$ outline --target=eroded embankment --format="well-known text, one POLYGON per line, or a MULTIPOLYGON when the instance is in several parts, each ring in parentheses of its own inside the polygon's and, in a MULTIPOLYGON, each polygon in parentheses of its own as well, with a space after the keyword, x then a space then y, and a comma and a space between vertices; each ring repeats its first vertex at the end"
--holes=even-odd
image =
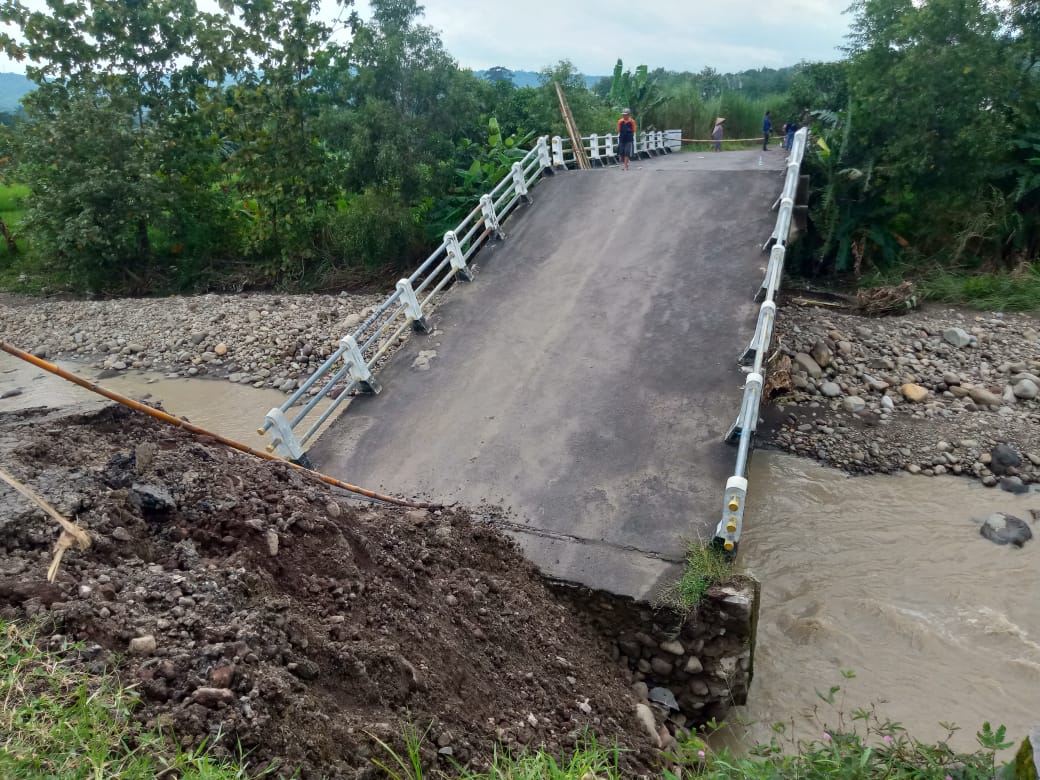
POLYGON ((635 700, 606 643, 579 620, 505 537, 462 510, 425 511, 359 506, 281 465, 264 464, 113 406, 86 415, 39 410, 0 417, 0 448, 5 466, 89 531, 94 542, 87 552, 68 552, 54 585, 44 578, 58 528, 51 520, 4 487, 0 564, 0 612, 8 619, 39 618, 55 644, 65 639, 86 642, 81 659, 97 670, 110 669, 141 688, 143 720, 163 720, 188 745, 220 733, 219 748, 232 749, 239 740, 255 767, 275 761, 287 775, 353 777, 369 768, 375 736, 398 743, 402 721, 412 719, 421 729, 432 723, 426 759, 480 764, 498 745, 566 750, 585 727, 616 739, 628 749, 622 760, 633 774, 655 762, 647 735, 634 717, 635 700))
POLYGON ((6 468, 87 530, 93 541, 87 552, 68 551, 53 585, 45 577, 58 526, 6 486, 0 487, 0 617, 40 621, 42 643, 83 642, 75 660, 98 672, 108 669, 140 689, 142 722, 166 724, 188 746, 215 739, 218 753, 243 747, 254 770, 274 762, 285 775, 355 777, 370 772, 377 737, 399 746, 402 723, 432 724, 424 750, 427 766, 482 765, 498 750, 543 747, 554 753, 566 752, 586 728, 622 746, 625 776, 639 775, 661 762, 653 747, 668 746, 672 734, 740 699, 750 678, 750 631, 755 589, 713 589, 708 606, 684 622, 643 604, 547 583, 488 518, 453 509, 430 511, 360 505, 280 464, 266 464, 113 405, 88 411, 38 409, 0 415, 0 455, 6 468))

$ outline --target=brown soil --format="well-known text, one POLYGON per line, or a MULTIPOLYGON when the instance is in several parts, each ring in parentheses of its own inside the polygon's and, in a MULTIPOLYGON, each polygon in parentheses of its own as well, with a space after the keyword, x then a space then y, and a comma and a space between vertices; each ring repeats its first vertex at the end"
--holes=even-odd
POLYGON ((86 552, 68 551, 54 585, 44 578, 58 527, 6 486, 0 486, 0 615, 7 619, 38 618, 44 627, 41 641, 85 643, 75 658, 97 670, 109 669, 140 688, 142 721, 166 723, 189 746, 218 734, 217 751, 233 751, 240 742, 254 770, 276 762, 280 776, 341 778, 376 777, 370 757, 381 757, 374 736, 401 748, 401 724, 432 725, 423 751, 428 766, 483 765, 497 749, 544 746, 555 753, 568 750, 585 727, 630 749, 621 758, 626 777, 643 772, 655 759, 633 715, 635 702, 608 644, 553 592, 507 538, 464 510, 405 510, 357 503, 278 464, 268 465, 116 406, 74 413, 38 410, 0 415, 0 458, 9 470, 89 531, 94 543, 86 552), (131 639, 154 635, 155 651, 131 652, 131 639))

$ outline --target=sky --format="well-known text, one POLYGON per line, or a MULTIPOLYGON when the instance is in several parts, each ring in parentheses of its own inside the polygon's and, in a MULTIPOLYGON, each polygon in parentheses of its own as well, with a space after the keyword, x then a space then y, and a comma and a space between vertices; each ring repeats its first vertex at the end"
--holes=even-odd
MULTIPOLYGON (((499 65, 514 70, 539 70, 566 58, 588 76, 610 75, 618 57, 629 70, 640 64, 676 71, 698 71, 707 66, 723 72, 794 65, 799 62, 837 59, 851 20, 843 12, 850 0, 787 0, 731 5, 727 2, 660 0, 653 3, 625 0, 427 0, 423 22, 438 31, 447 51, 464 67, 480 70, 499 65)), ((0 71, 24 73, 24 65, 0 57, 0 71)), ((339 14, 334 0, 323 0, 323 15, 331 20, 339 14)), ((357 11, 366 18, 369 14, 367 0, 356 0, 357 11)), ((31 9, 44 8, 43 0, 24 0, 31 9)), ((210 5, 213 0, 201 0, 199 5, 210 5)))

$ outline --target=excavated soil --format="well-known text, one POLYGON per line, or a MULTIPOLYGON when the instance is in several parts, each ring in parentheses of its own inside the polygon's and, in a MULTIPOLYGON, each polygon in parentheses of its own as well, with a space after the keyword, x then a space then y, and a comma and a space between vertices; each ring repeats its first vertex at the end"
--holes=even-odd
POLYGON ((484 766, 496 750, 543 746, 554 752, 566 751, 587 728, 628 748, 622 758, 624 776, 640 775, 655 762, 647 735, 634 719, 635 700, 607 642, 559 598, 505 536, 462 509, 420 510, 361 504, 281 464, 267 464, 114 405, 69 411, 40 409, 0 415, 0 456, 5 468, 90 532, 92 547, 67 552, 55 583, 45 581, 58 526, 7 486, 0 484, 0 615, 7 619, 39 619, 42 643, 83 642, 71 658, 97 671, 110 670, 137 687, 143 700, 136 714, 144 723, 166 725, 188 746, 209 738, 220 753, 242 746, 254 771, 275 764, 277 776, 348 778, 379 777, 370 759, 383 757, 377 736, 400 749, 403 722, 430 729, 423 750, 427 766, 450 770, 452 761, 471 767, 484 766))

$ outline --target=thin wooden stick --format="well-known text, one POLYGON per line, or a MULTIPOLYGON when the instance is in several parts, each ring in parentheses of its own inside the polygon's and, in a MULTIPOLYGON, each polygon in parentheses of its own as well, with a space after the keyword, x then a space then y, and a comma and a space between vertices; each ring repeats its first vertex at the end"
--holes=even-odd
POLYGON ((90 546, 92 540, 84 530, 67 519, 28 486, 18 480, 0 466, 0 478, 23 496, 35 504, 60 524, 62 531, 56 543, 52 562, 48 570, 47 577, 48 581, 53 582, 65 550, 75 545, 84 550, 90 546))

